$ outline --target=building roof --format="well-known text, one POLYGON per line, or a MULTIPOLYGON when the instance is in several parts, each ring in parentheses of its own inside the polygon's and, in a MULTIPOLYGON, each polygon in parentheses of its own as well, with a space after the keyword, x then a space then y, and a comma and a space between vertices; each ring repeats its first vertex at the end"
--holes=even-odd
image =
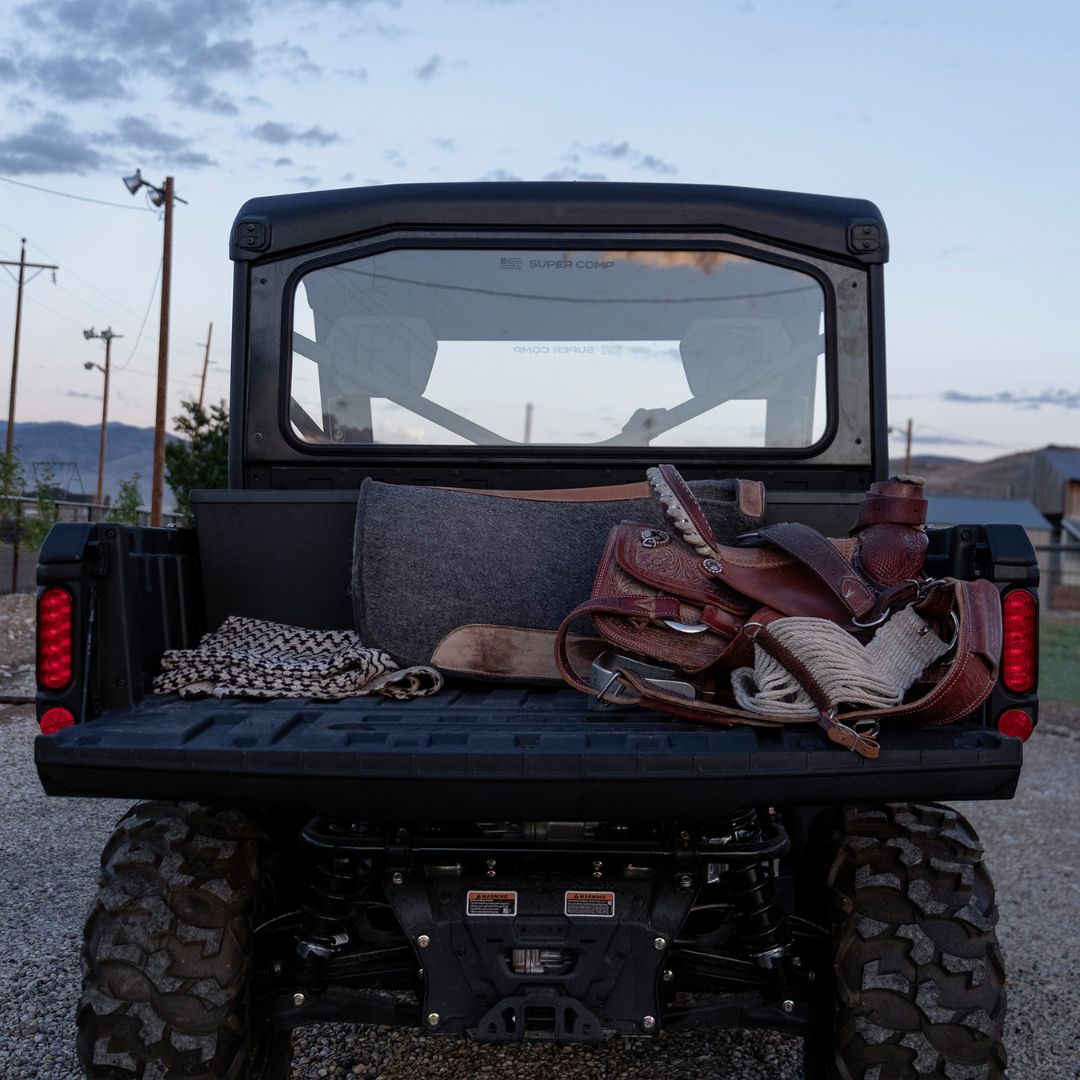
POLYGON ((927 521, 929 525, 941 526, 967 524, 1016 524, 1028 529, 1051 530, 1051 524, 1030 500, 943 495, 939 496, 929 495, 927 521))
POLYGON ((1039 455, 1060 477, 1064 481, 1080 480, 1080 448, 1050 446, 1039 452, 1039 455))

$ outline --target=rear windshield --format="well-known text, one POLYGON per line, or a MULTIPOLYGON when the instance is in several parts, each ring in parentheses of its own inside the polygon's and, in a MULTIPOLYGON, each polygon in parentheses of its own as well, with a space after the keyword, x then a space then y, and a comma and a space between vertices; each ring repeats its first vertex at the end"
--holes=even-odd
POLYGON ((591 250, 497 250, 395 249, 309 272, 301 278, 294 297, 290 421, 293 436, 312 444, 502 445, 519 443, 691 447, 808 447, 822 438, 826 428, 824 291, 815 276, 727 250, 591 250))

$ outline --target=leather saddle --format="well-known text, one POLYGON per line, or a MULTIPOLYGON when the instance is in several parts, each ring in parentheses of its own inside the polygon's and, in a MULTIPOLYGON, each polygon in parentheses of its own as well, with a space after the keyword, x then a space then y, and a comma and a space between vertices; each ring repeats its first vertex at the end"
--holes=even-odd
MULTIPOLYGON (((648 471, 649 484, 665 510, 668 527, 624 521, 611 531, 590 598, 567 615, 557 636, 556 662, 568 683, 597 698, 611 693, 578 673, 562 645, 568 628, 581 615, 590 613, 598 633, 631 657, 611 669, 617 682, 643 705, 721 723, 777 724, 734 707, 725 673, 753 662, 754 648, 775 648, 767 625, 788 615, 829 620, 865 642, 896 611, 913 604, 920 615, 955 633, 954 662, 937 673, 938 709, 921 713, 929 722, 947 722, 971 711, 987 697, 996 679, 1001 633, 998 593, 990 582, 930 581, 922 575, 928 540, 925 530, 926 503, 921 481, 907 476, 873 484, 860 506, 850 538, 830 539, 799 523, 776 524, 744 535, 736 545, 718 543, 702 510, 674 465, 661 465, 648 471), (690 676, 691 697, 636 672, 633 658, 642 656, 690 676), (951 694, 960 649, 979 654, 978 674, 965 662, 967 677, 951 694)), ((835 740, 869 755, 877 753, 872 737, 848 730, 824 701, 816 714, 799 718, 819 722, 835 740)), ((799 681, 813 683, 813 673, 801 669, 799 681)))

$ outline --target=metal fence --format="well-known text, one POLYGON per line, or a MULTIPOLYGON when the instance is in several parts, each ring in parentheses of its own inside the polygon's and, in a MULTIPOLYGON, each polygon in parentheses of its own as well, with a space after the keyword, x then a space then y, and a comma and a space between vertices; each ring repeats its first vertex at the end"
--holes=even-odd
POLYGON ((1080 611, 1080 544, 1072 543, 1041 545, 1035 547, 1040 568, 1040 593, 1042 608, 1064 611, 1080 611))
MULTIPOLYGON (((34 586, 37 560, 37 551, 29 546, 25 538, 25 524, 38 516, 38 501, 36 497, 8 497, 7 502, 15 507, 15 515, 0 519, 0 594, 30 589, 34 586), (16 534, 20 540, 16 546, 16 534)), ((104 522, 116 519, 109 517, 113 510, 110 506, 76 500, 57 500, 54 504, 56 508, 56 520, 63 522, 104 522)), ((162 525, 180 527, 183 523, 182 516, 174 513, 162 514, 162 525)), ((144 526, 150 525, 150 510, 144 509, 138 512, 138 524, 144 526)))

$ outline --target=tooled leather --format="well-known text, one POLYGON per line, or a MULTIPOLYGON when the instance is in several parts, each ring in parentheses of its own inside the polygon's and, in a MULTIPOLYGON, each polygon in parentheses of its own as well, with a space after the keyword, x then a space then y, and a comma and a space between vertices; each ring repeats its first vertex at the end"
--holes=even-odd
POLYGON ((905 580, 917 578, 921 575, 929 538, 925 532, 898 524, 877 524, 863 530, 859 539, 858 558, 860 567, 868 576, 881 585, 893 585, 905 580))
MULTIPOLYGON (((776 608, 785 614, 805 614, 847 624, 851 615, 816 577, 788 555, 770 547, 717 547, 722 573, 712 579, 703 570, 703 558, 675 537, 668 543, 649 549, 642 545, 640 537, 645 525, 625 522, 616 528, 618 536, 614 551, 616 558, 628 574, 658 589, 705 604, 713 603, 737 613, 747 612, 746 598, 776 608)), ((852 559, 857 545, 856 540, 842 539, 829 541, 848 562, 852 559)))
MULTIPOLYGON (((729 640, 711 631, 690 635, 684 634, 662 625, 650 622, 636 623, 624 617, 596 613, 592 616, 595 627, 605 638, 621 648, 655 657, 688 672, 700 672, 716 664, 728 647, 729 640)), ((643 584, 625 573, 614 560, 605 558, 593 590, 593 598, 637 595, 642 592, 643 584)), ((695 624, 700 621, 700 608, 680 602, 677 621, 695 624)))
POLYGON ((705 575, 702 570, 703 558, 675 536, 669 542, 648 548, 642 543, 641 536, 648 526, 624 521, 617 529, 614 556, 618 563, 628 574, 658 589, 678 595, 705 605, 712 604, 737 614, 748 612, 753 606, 746 596, 732 590, 722 580, 716 581, 705 575))

